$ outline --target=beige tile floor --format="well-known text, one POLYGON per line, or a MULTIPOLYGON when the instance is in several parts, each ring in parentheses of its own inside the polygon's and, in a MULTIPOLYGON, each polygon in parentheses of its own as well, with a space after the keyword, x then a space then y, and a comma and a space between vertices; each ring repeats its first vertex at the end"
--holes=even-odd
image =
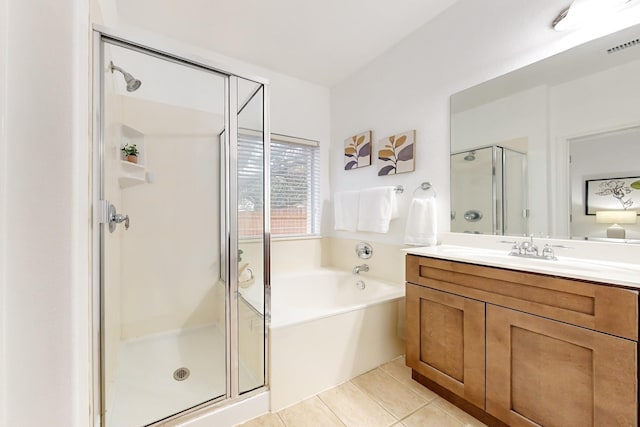
POLYGON ((411 369, 406 367, 404 357, 394 360, 347 382, 280 411, 276 413, 269 413, 244 423, 240 427, 315 427, 319 426, 378 427, 394 426, 399 427, 480 427, 485 425, 411 379, 411 369))

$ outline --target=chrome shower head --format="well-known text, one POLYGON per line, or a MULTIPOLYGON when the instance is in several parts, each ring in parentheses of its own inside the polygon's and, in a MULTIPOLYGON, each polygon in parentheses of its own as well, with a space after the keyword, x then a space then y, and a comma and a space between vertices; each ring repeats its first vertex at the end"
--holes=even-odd
POLYGON ((467 154, 464 158, 465 161, 474 161, 476 159, 475 152, 476 151, 471 151, 467 153, 467 154))
POLYGON ((129 73, 119 67, 114 65, 113 62, 110 62, 110 69, 112 73, 116 70, 122 73, 124 77, 126 84, 126 88, 128 92, 133 92, 137 90, 141 86, 142 82, 134 77, 129 73))

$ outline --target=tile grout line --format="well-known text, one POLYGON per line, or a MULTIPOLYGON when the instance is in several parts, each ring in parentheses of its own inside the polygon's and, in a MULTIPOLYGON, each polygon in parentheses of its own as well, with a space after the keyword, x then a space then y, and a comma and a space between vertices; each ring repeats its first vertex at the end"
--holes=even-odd
MULTIPOLYGON (((398 382, 402 387, 404 389, 419 397, 423 398, 427 401, 416 409, 403 417, 398 419, 398 418, 394 416, 397 420, 397 422, 401 422, 427 406, 432 404, 440 399, 445 400, 440 397, 436 395, 432 398, 428 399, 411 389, 411 387, 405 384, 397 377, 383 368, 382 365, 378 367, 386 374, 394 380, 398 382)), ((458 421, 463 425, 466 426, 468 423, 456 414, 444 407, 438 405, 438 408, 453 418, 458 421)), ((376 396, 370 395, 366 390, 360 389, 365 393, 378 403, 378 400, 374 397, 376 396)), ((359 388, 356 384, 353 384, 359 388)))
POLYGON ((323 391, 315 395, 322 403, 339 421, 342 424, 346 427, 347 426, 345 422, 340 418, 338 414, 334 412, 332 408, 328 405, 328 403, 324 401, 320 395, 321 394, 327 391, 335 389, 343 385, 351 382, 351 380, 348 380, 344 382, 339 384, 338 385, 331 388, 323 391))
MULTIPOLYGON (((436 395, 432 399, 427 398, 416 391, 414 391, 411 387, 404 383, 397 377, 383 369, 381 365, 379 368, 386 374, 398 383, 399 383, 402 388, 417 397, 426 400, 425 405, 432 402, 436 400, 438 396, 436 395)), ((416 384, 420 384, 417 381, 416 384)), ((416 380, 411 380, 414 381, 416 380)))
MULTIPOLYGON (((350 380, 332 388, 338 387, 343 384, 350 383, 359 390, 372 401, 395 419, 394 425, 402 420, 392 414, 383 406, 380 403, 376 398, 350 380)), ((346 423, 340 417, 322 398, 319 393, 310 398, 316 397, 324 407, 332 414, 333 414, 340 424, 346 427, 346 423)), ((382 365, 381 365, 360 375, 364 375, 367 373, 379 368, 386 374, 399 383, 404 388, 406 388, 413 393, 420 396, 404 384, 399 381, 396 377, 382 368, 382 365)), ((280 413, 286 408, 284 408, 274 413, 285 427, 290 427, 280 413)), ((407 416, 408 416, 430 403, 432 401, 429 401, 407 416)), ((407 419, 405 417, 401 419, 407 419)), ((386 363, 391 363, 391 361, 386 363)), ((399 359, 397 358, 392 360, 399 359)))
MULTIPOLYGON (((383 406, 376 397, 372 395, 365 390, 354 383, 350 380, 349 382, 368 397, 377 405, 381 408, 392 417, 395 421, 392 425, 398 423, 399 419, 383 406)), ((370 372, 369 370, 367 373, 370 372)))
POLYGON ((320 396, 318 393, 316 396, 325 408, 327 408, 336 418, 342 425, 346 427, 346 424, 331 408, 320 396))
MULTIPOLYGON (((402 423, 403 420, 405 420, 414 414, 437 400, 438 396, 431 399, 428 399, 413 390, 408 386, 402 382, 395 376, 390 372, 386 371, 382 366, 378 367, 386 374, 401 385, 402 388, 417 396, 426 400, 426 402, 408 414, 401 418, 393 417, 397 419, 397 422, 402 423)), ((458 419, 457 416, 453 418, 458 419)), ((368 394, 364 389, 363 391, 368 394)), ((372 396, 374 399, 376 398, 372 396)))
POLYGON ((420 407, 408 414, 404 417, 401 419, 397 421, 400 422, 401 422, 405 420, 421 410, 427 406, 431 405, 436 399, 433 399, 431 400, 420 406, 420 407))
POLYGON ((281 413, 282 410, 279 411, 275 413, 275 414, 285 427, 288 427, 288 425, 282 416, 281 413))
MULTIPOLYGON (((408 385, 403 382, 403 378, 398 377, 394 375, 390 372, 386 370, 381 366, 383 366, 382 364, 379 368, 397 381, 405 388, 407 389, 414 394, 420 397, 424 397, 426 400, 427 398, 422 395, 416 391, 415 391, 408 385)), ((429 403, 436 400, 439 396, 438 395, 434 393, 434 397, 430 398, 427 403, 429 403)), ((412 382, 425 388, 429 390, 427 387, 414 380, 410 378, 412 382)))
MULTIPOLYGON (((455 411, 451 411, 447 408, 439 404, 440 409, 454 418, 460 422, 464 426, 472 425, 466 420, 462 419, 463 417, 457 415, 455 411)), ((451 405, 466 415, 472 418, 477 421, 481 424, 487 426, 483 423, 471 415, 467 413, 450 402, 442 397, 438 396, 438 398, 433 400, 435 401, 439 399, 447 404, 451 405)))
MULTIPOLYGON (((409 391, 419 397, 425 397, 416 391, 415 391, 409 386, 401 381, 403 379, 397 377, 390 372, 389 372, 385 369, 381 366, 379 366, 380 370, 391 377, 392 378, 400 384, 401 386, 409 391)), ((416 383, 417 384, 421 384, 413 379, 410 380, 416 383)), ((428 401, 429 402, 435 400, 437 396, 428 401)))
MULTIPOLYGON (((455 412, 450 410, 442 405, 438 405, 439 409, 451 416, 455 419, 460 422, 465 426, 469 424, 469 423, 455 412)), ((402 356, 399 357, 391 361, 379 366, 379 368, 398 381, 403 385, 401 386, 408 388, 412 392, 420 396, 420 394, 416 392, 406 385, 400 381, 401 379, 396 376, 391 372, 387 371, 384 367, 386 365, 393 362, 398 359, 402 358, 402 356)), ((427 403, 400 420, 401 421, 405 419, 426 406, 438 401, 441 400, 446 403, 452 404, 445 399, 440 396, 436 395, 431 399, 427 403)), ((420 383, 412 379, 416 384, 420 384, 420 383)), ((468 415, 475 419, 472 415, 466 414, 468 415)), ((460 411, 464 412, 463 410, 460 411)))

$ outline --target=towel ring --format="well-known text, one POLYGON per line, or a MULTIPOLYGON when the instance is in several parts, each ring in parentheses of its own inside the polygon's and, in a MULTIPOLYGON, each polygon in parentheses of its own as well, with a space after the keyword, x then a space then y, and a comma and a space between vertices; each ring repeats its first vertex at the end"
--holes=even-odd
POLYGON ((433 195, 434 199, 437 195, 436 191, 435 190, 430 182, 424 182, 420 184, 420 186, 415 189, 413 193, 415 195, 418 190, 429 191, 430 189, 433 193, 433 195))

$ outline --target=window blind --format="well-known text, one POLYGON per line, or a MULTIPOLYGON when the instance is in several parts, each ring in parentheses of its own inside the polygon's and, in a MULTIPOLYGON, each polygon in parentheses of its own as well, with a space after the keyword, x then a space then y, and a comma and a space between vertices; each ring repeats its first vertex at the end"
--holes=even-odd
MULTIPOLYGON (((319 147, 317 142, 276 135, 272 135, 270 169, 271 167, 271 232, 273 236, 287 236, 318 235, 320 227, 320 170, 319 147)), ((262 142, 260 138, 241 134, 238 141, 238 185, 239 225, 240 237, 256 237, 262 235, 262 207, 263 203, 262 192, 262 142)))

